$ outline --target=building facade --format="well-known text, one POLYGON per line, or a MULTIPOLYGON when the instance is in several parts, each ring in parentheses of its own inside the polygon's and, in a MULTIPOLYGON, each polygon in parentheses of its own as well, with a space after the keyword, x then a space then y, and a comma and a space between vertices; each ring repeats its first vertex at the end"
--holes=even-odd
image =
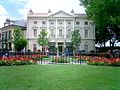
MULTIPOLYGON (((21 28, 21 29, 26 37, 26 26, 21 26, 20 23, 18 25, 15 21, 8 19, 7 18, 5 24, 4 22, 4 27, 0 28, 1 33, 0 42, 0 48, 3 50, 10 50, 14 51, 13 37, 13 33, 15 28, 17 27, 21 28)), ((24 23, 22 20, 22 25, 24 23)), ((17 20, 17 22, 18 22, 18 21, 17 20)))
POLYGON ((32 51, 41 50, 41 46, 38 45, 37 40, 38 36, 42 30, 48 32, 48 36, 47 37, 50 42, 50 50, 53 51, 53 49, 57 48, 59 52, 63 52, 64 50, 69 51, 73 50, 72 49, 71 44, 71 32, 75 30, 80 30, 81 42, 79 48, 78 46, 78 50, 83 50, 87 52, 93 50, 95 50, 95 27, 92 21, 87 18, 86 14, 77 14, 72 10, 70 14, 65 12, 61 10, 55 13, 52 13, 49 9, 48 13, 33 13, 33 12, 31 9, 27 15, 27 32, 26 37, 28 40, 28 47, 26 47, 32 51))

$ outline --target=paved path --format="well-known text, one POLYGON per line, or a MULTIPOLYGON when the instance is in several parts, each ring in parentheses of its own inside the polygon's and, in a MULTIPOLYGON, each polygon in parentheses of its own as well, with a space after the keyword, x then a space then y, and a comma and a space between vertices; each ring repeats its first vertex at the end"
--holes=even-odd
MULTIPOLYGON (((66 65, 71 64, 71 65, 74 64, 79 64, 81 63, 75 62, 65 63, 58 63, 47 61, 43 61, 42 63, 43 65, 54 64, 68 64, 66 65)), ((82 65, 87 65, 87 63, 82 63, 80 64, 82 65)), ((39 61, 36 63, 41 64, 41 62, 39 61)))

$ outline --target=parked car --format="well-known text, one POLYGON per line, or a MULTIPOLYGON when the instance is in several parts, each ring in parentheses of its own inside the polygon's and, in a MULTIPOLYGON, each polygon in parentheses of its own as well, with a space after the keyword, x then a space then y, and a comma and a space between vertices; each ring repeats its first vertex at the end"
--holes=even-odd
POLYGON ((73 56, 73 52, 64 52, 63 55, 69 56, 73 56))
POLYGON ((112 50, 111 55, 112 53, 113 57, 120 57, 120 50, 119 49, 116 49, 112 50))
POLYGON ((57 52, 50 52, 47 54, 52 55, 57 55, 57 52))

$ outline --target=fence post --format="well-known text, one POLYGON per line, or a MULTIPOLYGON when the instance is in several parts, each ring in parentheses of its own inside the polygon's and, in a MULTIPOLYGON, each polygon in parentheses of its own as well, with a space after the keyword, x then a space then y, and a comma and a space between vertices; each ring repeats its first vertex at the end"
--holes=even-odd
POLYGON ((80 61, 80 66, 81 64, 81 55, 79 53, 80 61))

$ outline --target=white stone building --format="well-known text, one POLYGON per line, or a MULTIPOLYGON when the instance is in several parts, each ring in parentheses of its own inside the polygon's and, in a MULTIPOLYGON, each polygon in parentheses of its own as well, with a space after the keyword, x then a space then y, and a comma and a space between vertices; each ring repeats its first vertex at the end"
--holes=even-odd
POLYGON ((37 42, 37 38, 41 31, 44 30, 48 32, 48 36, 47 36, 50 41, 51 44, 50 49, 52 52, 55 47, 59 49, 58 50, 59 52, 63 52, 65 49, 66 47, 66 51, 71 51, 72 47, 71 46, 71 31, 78 29, 80 30, 81 39, 81 43, 79 47, 78 46, 78 50, 83 50, 88 51, 95 50, 95 28, 93 22, 87 18, 86 14, 77 14, 72 10, 70 14, 65 12, 61 10, 55 13, 52 13, 49 9, 48 13, 34 13, 31 9, 27 15, 27 34, 26 36, 28 40, 28 47, 26 47, 32 51, 41 50, 41 46, 39 46, 37 42))

